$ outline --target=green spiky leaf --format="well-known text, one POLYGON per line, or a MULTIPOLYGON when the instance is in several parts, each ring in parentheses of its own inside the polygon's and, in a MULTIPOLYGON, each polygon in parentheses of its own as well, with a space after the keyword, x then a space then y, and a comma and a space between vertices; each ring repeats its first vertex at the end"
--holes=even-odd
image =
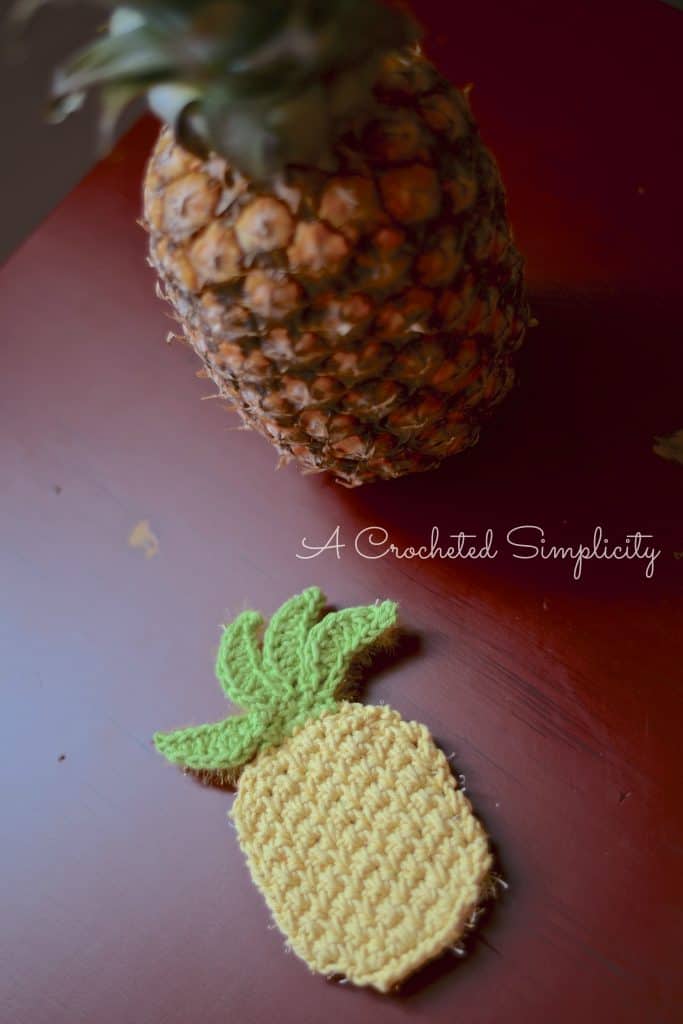
POLYGON ((259 636, 263 622, 262 615, 253 611, 245 611, 231 624, 225 628, 218 651, 215 669, 217 677, 225 694, 238 705, 244 708, 256 708, 268 702, 264 684, 259 636))
POLYGON ((192 727, 168 733, 157 732, 153 738, 157 750, 169 761, 198 772, 209 771, 232 771, 249 761, 258 750, 267 724, 267 718, 257 712, 252 712, 247 715, 231 717, 221 722, 192 727))
POLYGON ((346 609, 328 615, 309 632, 303 654, 304 674, 308 683, 318 695, 333 696, 344 684, 353 660, 388 634, 395 627, 397 619, 397 605, 389 600, 376 605, 346 609))
POLYGON ((169 761, 202 772, 236 772, 259 751, 278 744, 297 727, 337 706, 337 696, 353 660, 383 638, 395 626, 397 609, 393 602, 349 609, 329 614, 317 622, 326 600, 318 588, 310 588, 284 603, 273 617, 264 637, 263 649, 258 643, 263 619, 257 612, 246 611, 224 630, 216 663, 216 674, 225 693, 249 711, 217 723, 154 734, 154 744, 169 761))
MULTIPOLYGON (((212 150, 225 156, 247 175, 263 179, 290 162, 329 164, 332 138, 357 112, 371 108, 374 75, 380 55, 414 44, 418 34, 414 22, 394 6, 379 0, 137 0, 113 11, 108 32, 78 52, 54 73, 53 110, 63 116, 80 106, 84 91, 98 87, 103 95, 107 127, 129 99, 146 93, 153 109, 174 128, 181 143, 203 154, 212 150)), ((29 17, 45 0, 18 0, 14 17, 29 17)))
POLYGON ((303 671, 303 653, 306 639, 311 629, 318 620, 325 604, 325 597, 317 587, 312 587, 286 601, 273 616, 264 636, 263 655, 264 669, 272 679, 277 680, 290 687, 295 687, 303 671))

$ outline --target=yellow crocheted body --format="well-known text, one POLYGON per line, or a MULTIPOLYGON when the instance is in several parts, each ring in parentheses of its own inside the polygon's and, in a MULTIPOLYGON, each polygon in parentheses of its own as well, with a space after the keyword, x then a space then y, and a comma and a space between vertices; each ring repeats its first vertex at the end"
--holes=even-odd
POLYGON ((457 785, 444 755, 435 745, 425 725, 405 721, 391 708, 343 702, 298 729, 279 745, 263 751, 243 770, 232 814, 254 881, 263 893, 276 922, 296 953, 314 970, 386 992, 461 937, 486 888, 492 862, 486 834, 457 785))
POLYGON ((155 746, 168 760, 194 770, 240 780, 232 815, 254 880, 292 948, 313 970, 385 992, 460 939, 487 892, 492 860, 486 835, 425 725, 404 721, 398 712, 384 706, 366 706, 339 699, 358 658, 390 638, 398 617, 396 604, 388 601, 325 613, 325 598, 318 588, 310 588, 284 602, 265 629, 261 615, 247 610, 225 628, 216 660, 216 673, 225 692, 243 711, 222 721, 155 734, 155 746))

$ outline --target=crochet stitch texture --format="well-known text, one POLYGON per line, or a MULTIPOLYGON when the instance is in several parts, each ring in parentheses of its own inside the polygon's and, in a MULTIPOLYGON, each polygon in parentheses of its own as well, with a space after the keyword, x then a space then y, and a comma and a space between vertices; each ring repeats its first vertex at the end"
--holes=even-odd
POLYGON ((460 939, 479 901, 492 865, 486 835, 454 780, 445 756, 435 746, 425 725, 403 721, 396 710, 345 703, 298 731, 284 746, 270 750, 244 770, 232 814, 254 881, 262 891, 275 920, 297 954, 315 970, 327 975, 343 975, 358 985, 369 985, 385 993, 429 960, 460 939))
POLYGON ((391 708, 367 706, 337 699, 355 657, 384 638, 396 623, 396 605, 390 602, 331 613, 317 622, 326 601, 316 587, 287 601, 273 617, 260 645, 261 615, 245 611, 224 633, 217 659, 217 674, 226 693, 247 711, 220 723, 155 736, 156 747, 172 761, 202 771, 241 772, 237 797, 231 813, 254 880, 294 951, 314 970, 386 992, 461 938, 487 888, 492 864, 487 837, 425 725, 405 721, 391 708))

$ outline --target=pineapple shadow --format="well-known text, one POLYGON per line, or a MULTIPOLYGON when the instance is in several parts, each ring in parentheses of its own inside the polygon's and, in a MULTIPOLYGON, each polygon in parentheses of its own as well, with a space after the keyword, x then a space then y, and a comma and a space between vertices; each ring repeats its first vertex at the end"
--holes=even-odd
MULTIPOLYGON (((518 358, 519 386, 494 413, 476 446, 445 461, 438 470, 349 490, 321 480, 326 499, 345 512, 352 532, 376 524, 384 527, 397 547, 429 545, 431 528, 438 525, 443 541, 460 530, 481 537, 491 527, 501 553, 495 561, 419 562, 419 574, 425 578, 446 571, 474 584, 514 586, 515 590, 576 591, 570 570, 551 561, 516 561, 506 548, 506 531, 521 524, 540 524, 552 544, 587 543, 595 527, 602 524, 615 542, 634 529, 655 533, 659 544, 675 548, 682 484, 678 469, 653 454, 653 438, 680 417, 680 375, 683 370, 673 299, 610 291, 563 292, 551 290, 532 296, 532 307, 540 325, 531 330, 518 358), (648 338, 648 365, 662 368, 654 387, 643 368, 642 338, 648 338)), ((606 595, 622 595, 625 587, 641 585, 640 575, 629 562, 613 562, 597 567, 581 585, 606 595)), ((676 587, 675 567, 660 559, 659 584, 676 587)))

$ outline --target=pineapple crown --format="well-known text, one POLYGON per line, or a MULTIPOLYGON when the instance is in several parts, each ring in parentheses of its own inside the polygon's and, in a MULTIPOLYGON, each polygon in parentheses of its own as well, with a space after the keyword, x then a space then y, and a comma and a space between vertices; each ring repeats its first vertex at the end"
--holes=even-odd
POLYGON ((225 694, 245 711, 219 722, 154 735, 155 748, 170 761, 198 772, 234 777, 259 751, 279 744, 299 726, 327 711, 334 710, 353 663, 371 647, 387 639, 397 622, 397 605, 390 601, 331 612, 320 619, 326 599, 318 588, 312 587, 286 601, 273 616, 260 642, 264 618, 256 611, 245 611, 224 629, 216 661, 216 675, 225 694))
MULTIPOLYGON (((293 162, 331 166, 332 142, 341 127, 372 103, 372 89, 380 57, 417 41, 417 29, 413 20, 397 6, 397 0, 133 0, 111 14, 108 32, 78 52, 54 73, 51 116, 58 121, 80 107, 89 89, 100 89, 102 108, 100 127, 103 143, 108 144, 121 111, 136 97, 145 93, 153 110, 172 127, 180 145, 204 158, 211 150, 227 158, 242 172, 256 179, 267 177, 293 162)), ((16 0, 15 19, 22 21, 49 0, 16 0)), ((90 0, 106 8, 114 6, 106 0, 90 0)))

